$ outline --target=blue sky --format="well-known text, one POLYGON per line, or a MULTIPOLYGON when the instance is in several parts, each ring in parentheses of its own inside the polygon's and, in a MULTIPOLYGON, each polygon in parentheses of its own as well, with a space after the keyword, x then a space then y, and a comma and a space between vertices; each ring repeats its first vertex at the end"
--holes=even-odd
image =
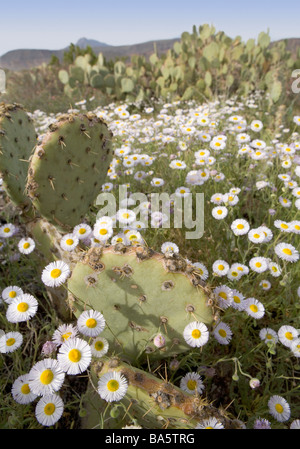
POLYGON ((300 37, 299 19, 300 15, 300 1, 256 0, 247 1, 223 0, 188 0, 147 0, 122 0, 105 1, 99 0, 89 0, 85 2, 77 0, 53 0, 43 3, 39 0, 15 0, 3 2, 0 6, 0 56, 8 51, 21 48, 33 48, 54 50, 64 48, 72 42, 76 43, 79 38, 84 37, 98 40, 111 45, 128 45, 157 39, 166 39, 178 37, 185 31, 191 31, 194 23, 197 27, 203 23, 213 24, 217 31, 221 30, 232 37, 239 35, 245 40, 249 38, 256 38, 260 31, 270 30, 271 40, 290 37, 300 37))

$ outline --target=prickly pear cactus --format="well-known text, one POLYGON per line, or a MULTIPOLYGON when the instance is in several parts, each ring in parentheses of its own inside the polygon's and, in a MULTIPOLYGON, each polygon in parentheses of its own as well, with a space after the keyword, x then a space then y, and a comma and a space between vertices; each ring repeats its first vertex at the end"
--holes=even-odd
POLYGON ((168 258, 162 254, 153 252, 147 248, 141 247, 125 247, 117 245, 103 249, 99 247, 91 248, 75 266, 68 284, 68 288, 75 316, 79 315, 84 309, 92 309, 100 311, 104 315, 107 325, 102 335, 110 342, 110 350, 124 359, 133 362, 147 358, 152 359, 166 357, 186 351, 190 349, 183 337, 183 332, 186 325, 195 320, 208 324, 212 322, 212 308, 209 304, 209 295, 200 284, 199 275, 196 270, 188 272, 186 261, 178 255, 168 258), (153 340, 160 333, 165 341, 162 347, 155 346, 153 340))
POLYGON ((28 168, 29 158, 37 142, 37 137, 35 128, 32 120, 20 104, 8 104, 0 103, 0 171, 4 186, 7 193, 14 204, 23 209, 28 209, 31 205, 30 200, 24 192, 26 181, 28 168))
MULTIPOLYGON (((94 389, 91 384, 85 397, 84 406, 86 410, 86 415, 82 420, 82 427, 89 429, 98 427, 101 420, 101 414, 107 405, 100 397, 95 390, 99 379, 104 374, 114 371, 118 372, 126 377, 128 384, 128 388, 125 396, 122 400, 125 409, 130 410, 130 414, 137 422, 141 427, 151 429, 194 429, 200 421, 214 417, 226 428, 238 428, 238 424, 229 418, 225 411, 218 410, 204 398, 186 393, 178 387, 159 378, 152 374, 119 361, 116 357, 111 359, 98 361, 91 366, 92 381, 94 389)), ((123 427, 125 423, 119 420, 119 425, 123 427)), ((117 424, 113 422, 112 424, 115 429, 117 424)))
POLYGON ((26 189, 31 200, 38 213, 61 230, 68 230, 81 222, 98 193, 105 178, 112 157, 111 142, 112 135, 104 122, 93 113, 84 114, 67 114, 60 116, 55 124, 50 125, 50 130, 36 148, 31 159, 28 172, 28 178, 26 189))

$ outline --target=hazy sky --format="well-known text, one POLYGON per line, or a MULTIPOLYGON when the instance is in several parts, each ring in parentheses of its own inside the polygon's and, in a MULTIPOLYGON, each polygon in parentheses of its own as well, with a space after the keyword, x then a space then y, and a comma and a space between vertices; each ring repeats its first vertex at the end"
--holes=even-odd
POLYGON ((245 40, 249 38, 256 38, 260 31, 270 30, 271 40, 290 37, 300 37, 300 1, 266 0, 237 1, 233 0, 179 0, 112 0, 87 0, 86 2, 77 0, 52 0, 45 2, 38 0, 23 0, 5 1, 1 0, 0 7, 0 55, 11 50, 23 48, 46 49, 55 50, 67 47, 71 42, 76 43, 79 38, 84 37, 101 41, 111 45, 128 45, 147 41, 180 37, 181 33, 185 31, 191 32, 194 24, 198 27, 204 23, 214 24, 217 31, 223 31, 231 37, 239 35, 245 40))

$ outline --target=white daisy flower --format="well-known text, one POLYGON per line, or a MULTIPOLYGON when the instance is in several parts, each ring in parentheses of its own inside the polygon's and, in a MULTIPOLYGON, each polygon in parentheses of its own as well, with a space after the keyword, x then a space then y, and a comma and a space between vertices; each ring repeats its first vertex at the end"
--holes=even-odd
POLYGON ((214 274, 218 276, 226 276, 227 273, 229 269, 230 268, 228 263, 225 260, 219 259, 213 263, 212 269, 214 274))
POLYGON ((200 274, 200 278, 203 280, 206 280, 208 277, 209 273, 205 265, 204 264, 199 262, 196 262, 192 264, 196 269, 198 271, 196 272, 200 274))
POLYGON ((78 318, 77 323, 77 327, 80 333, 86 336, 91 337, 96 337, 102 332, 105 327, 105 320, 103 316, 100 312, 91 309, 83 312, 81 314, 78 318))
POLYGON ((291 342, 290 348, 294 356, 298 358, 300 357, 300 338, 298 337, 291 342))
POLYGON ((176 159, 174 159, 174 161, 173 159, 169 165, 169 167, 173 169, 177 169, 182 170, 186 168, 186 163, 183 161, 176 159))
POLYGON ((0 353, 9 353, 13 352, 21 346, 23 342, 23 337, 21 333, 17 332, 9 332, 7 333, 6 333, 0 337, 0 353))
POLYGON ((243 310, 250 316, 256 319, 260 319, 264 316, 265 310, 265 309, 262 303, 255 298, 247 298, 245 301, 243 310))
POLYGON ((222 204, 223 202, 223 194, 219 193, 216 193, 212 195, 210 201, 215 204, 218 205, 222 204))
POLYGON ((274 250, 275 250, 276 255, 280 258, 289 262, 296 262, 299 258, 299 253, 293 245, 283 242, 276 245, 274 250))
POLYGON ((121 224, 129 225, 135 221, 136 221, 136 213, 129 209, 119 209, 117 212, 117 213, 116 217, 121 224))
POLYGON ((224 309, 228 308, 232 303, 232 290, 228 287, 226 285, 222 285, 217 287, 214 289, 214 294, 216 297, 218 301, 220 307, 224 309))
POLYGON ((268 327, 264 328, 262 328, 259 333, 259 338, 266 343, 266 344, 271 342, 276 344, 278 341, 279 340, 276 331, 268 327))
POLYGON ((52 262, 45 267, 42 273, 42 274, 41 278, 43 283, 47 286, 52 287, 57 287, 61 285, 66 281, 69 276, 71 271, 69 267, 64 261, 58 260, 59 261, 52 262))
POLYGON ((64 404, 61 398, 55 393, 46 395, 41 398, 37 404, 35 410, 35 415, 37 420, 41 425, 46 426, 53 426, 61 417, 63 413, 64 409, 64 404))
POLYGON ((224 206, 217 206, 212 209, 212 215, 215 219, 219 220, 223 219, 227 216, 228 212, 228 209, 224 206))
POLYGON ((49 358, 45 359, 37 362, 31 369, 28 375, 29 386, 32 392, 38 396, 43 395, 50 394, 59 390, 62 386, 65 378, 65 374, 61 368, 57 360, 49 358))
POLYGON ((211 418, 205 419, 196 425, 195 429, 224 429, 224 425, 214 417, 209 417, 211 418))
POLYGON ((244 306, 244 302, 245 298, 243 294, 237 290, 233 288, 232 293, 232 300, 231 305, 234 309, 239 310, 243 310, 244 306))
POLYGON ((10 304, 12 300, 19 296, 23 294, 23 290, 20 287, 16 286, 9 286, 5 288, 4 289, 2 292, 2 299, 8 304, 10 304))
POLYGON ((63 371, 71 375, 75 375, 83 372, 87 369, 90 364, 91 360, 91 349, 87 342, 79 338, 70 338, 63 343, 60 347, 57 355, 57 359, 63 371))
POLYGON ((255 229, 251 229, 248 233, 248 237, 251 242, 259 244, 259 243, 263 243, 265 239, 265 235, 262 229, 261 228, 257 228, 255 229))
POLYGON ((271 283, 267 280, 262 280, 259 284, 259 286, 261 286, 263 290, 267 291, 268 290, 271 288, 271 283))
POLYGON ((26 321, 32 318, 36 314, 38 307, 38 302, 34 296, 29 294, 25 293, 13 299, 8 306, 6 313, 6 317, 8 321, 12 323, 16 323, 26 321))
POLYGON ((243 276, 243 272, 237 270, 235 266, 231 266, 228 271, 227 274, 227 278, 232 281, 236 281, 240 279, 243 276))
POLYGON ((91 345, 92 356, 99 358, 104 356, 108 351, 109 347, 109 343, 108 342, 104 337, 98 336, 92 340, 91 345))
POLYGON ((290 411, 290 407, 288 403, 283 397, 276 395, 275 395, 270 398, 268 402, 269 412, 278 422, 284 422, 289 420, 291 412, 290 411))
POLYGON ((219 322, 215 327, 213 331, 213 334, 216 339, 220 344, 224 345, 228 345, 230 342, 232 338, 232 332, 230 328, 227 324, 223 322, 219 322))
POLYGON ((269 265, 267 259, 263 257, 254 257, 250 259, 249 264, 250 268, 254 271, 258 273, 261 273, 267 270, 269 265))
POLYGON ((285 346, 290 348, 293 342, 297 337, 298 339, 299 334, 298 330, 292 326, 288 325, 284 325, 279 328, 278 333, 278 337, 281 343, 285 346))
POLYGON ((19 252, 26 255, 31 253, 35 248, 35 243, 33 239, 31 238, 23 238, 19 241, 18 246, 19 252))
POLYGON ((250 226, 248 222, 246 220, 242 219, 237 219, 233 221, 231 225, 231 228, 234 234, 238 236, 238 235, 242 235, 247 234, 250 228, 250 226))
POLYGON ((179 249, 177 245, 175 243, 171 242, 166 242, 161 245, 161 252, 166 255, 170 255, 177 254, 179 253, 179 249))
POLYGON ((30 388, 29 383, 29 379, 28 374, 23 374, 18 377, 14 382, 12 386, 11 393, 13 398, 17 403, 22 404, 27 404, 32 402, 39 396, 35 394, 34 394, 30 388))
MULTIPOLYGON (((294 419, 290 425, 290 429, 300 429, 300 419, 296 419, 295 421, 294 419)), ((300 119, 299 122, 300 124, 300 119)))
POLYGON ((11 223, 7 223, 1 226, 0 227, 0 237, 3 238, 8 238, 14 235, 15 231, 16 231, 16 227, 11 223))
POLYGON ((55 330, 52 336, 52 341, 58 346, 59 346, 63 343, 70 338, 74 338, 78 336, 78 331, 77 327, 71 324, 62 324, 55 330))
POLYGON ((189 323, 185 328, 183 332, 183 336, 187 344, 192 347, 200 347, 206 344, 209 338, 209 332, 207 327, 204 323, 196 321, 189 323))
POLYGON ((202 394, 205 388, 201 377, 198 373, 194 372, 189 372, 191 373, 188 373, 181 379, 180 384, 180 388, 184 391, 190 394, 195 394, 197 393, 202 394))
POLYGON ((69 234, 64 235, 61 240, 60 243, 61 248, 66 251, 72 251, 78 246, 79 242, 79 241, 78 237, 73 235, 72 233, 67 233, 69 234))
POLYGON ((268 265, 270 273, 273 277, 279 277, 281 274, 281 270, 280 266, 276 263, 272 261, 269 261, 269 265, 268 265))
POLYGON ((259 120, 253 120, 250 125, 250 129, 255 132, 259 132, 263 127, 263 123, 259 120))
POLYGON ((118 372, 114 371, 112 372, 108 372, 101 376, 98 382, 98 386, 97 390, 101 398, 108 402, 112 402, 119 401, 124 397, 126 393, 128 388, 128 384, 127 380, 124 375, 123 375, 118 372))
POLYGON ((105 243, 113 234, 113 229, 111 225, 110 224, 102 223, 97 221, 94 226, 93 233, 94 237, 102 243, 105 243))
POLYGON ((160 187, 164 185, 165 181, 161 178, 156 178, 156 177, 151 180, 151 185, 155 187, 160 187))

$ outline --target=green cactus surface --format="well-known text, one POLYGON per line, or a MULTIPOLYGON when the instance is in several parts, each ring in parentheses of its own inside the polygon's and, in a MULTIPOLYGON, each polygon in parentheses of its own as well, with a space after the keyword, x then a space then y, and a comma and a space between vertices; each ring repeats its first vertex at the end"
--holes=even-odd
POLYGON ((212 307, 208 305, 209 301, 209 294, 201 285, 196 271, 189 271, 187 264, 183 258, 179 257, 166 258, 163 254, 155 253, 145 247, 124 247, 121 251, 117 245, 102 249, 101 247, 91 248, 75 266, 68 282, 68 288, 73 304, 73 311, 76 317, 84 310, 89 309, 98 310, 104 315, 107 325, 102 335, 110 342, 110 349, 124 360, 136 361, 149 357, 150 359, 166 357, 186 351, 190 349, 183 337, 183 331, 186 325, 195 320, 208 324, 212 323, 212 307), (154 337, 161 333, 166 342, 160 349, 153 344, 154 337))
POLYGON ((22 106, 17 104, 8 104, 0 103, 0 171, 4 186, 7 193, 14 204, 23 209, 28 209, 31 205, 30 201, 24 192, 25 188, 29 161, 30 156, 37 142, 37 137, 35 128, 32 120, 22 106))
POLYGON ((50 125, 50 130, 44 137, 42 141, 36 148, 30 162, 28 173, 27 192, 39 214, 62 230, 70 229, 82 221, 97 195, 106 176, 108 168, 112 158, 112 151, 111 147, 112 135, 104 121, 91 113, 84 114, 66 114, 59 117, 56 123, 50 125))
MULTIPOLYGON (((91 372, 93 387, 89 385, 84 404, 86 415, 82 420, 82 426, 87 429, 96 428, 101 421, 101 414, 107 405, 96 392, 98 379, 103 375, 109 372, 118 372, 127 379, 128 387, 125 397, 121 400, 125 410, 129 411, 131 418, 143 428, 154 429, 193 429, 203 420, 215 417, 226 428, 238 428, 237 423, 228 416, 225 411, 218 410, 204 398, 198 395, 193 395, 186 393, 178 387, 152 374, 120 361, 113 357, 109 359, 102 359, 93 363, 91 367, 91 372)), ((128 420, 127 414, 123 412, 119 419, 119 426, 124 426, 128 420)), ((118 423, 111 419, 106 424, 117 428, 118 423)))

